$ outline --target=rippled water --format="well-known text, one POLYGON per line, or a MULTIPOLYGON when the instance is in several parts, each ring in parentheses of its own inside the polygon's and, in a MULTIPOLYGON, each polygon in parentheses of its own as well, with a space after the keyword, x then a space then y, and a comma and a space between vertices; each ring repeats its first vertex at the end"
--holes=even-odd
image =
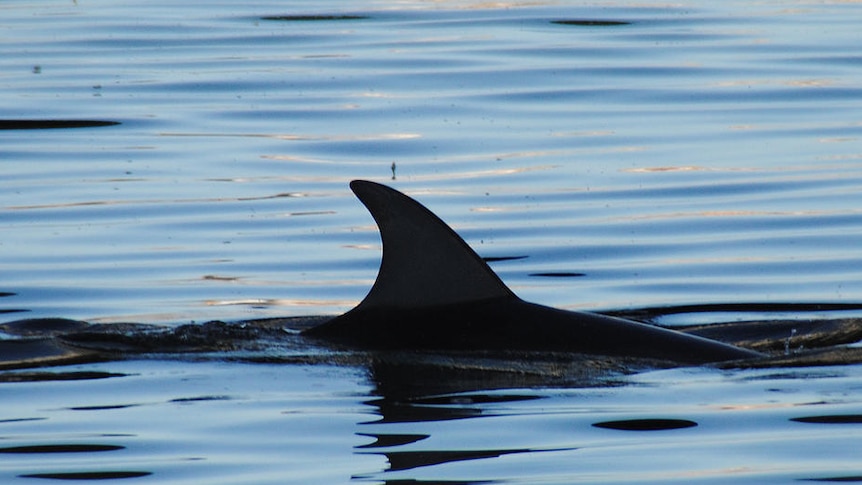
MULTIPOLYGON (((525 299, 567 308, 606 309, 709 303, 858 302, 862 293, 862 61, 858 2, 685 2, 681 3, 287 2, 226 3, 4 2, 0 7, 0 174, 5 188, 0 193, 0 315, 3 321, 42 316, 165 323, 342 312, 362 298, 374 279, 381 247, 371 219, 346 187, 354 177, 387 182, 417 198, 454 227, 482 256, 512 259, 491 263, 505 281, 525 299)), ((859 438, 859 369, 848 367, 782 372, 679 370, 635 375, 616 387, 540 390, 490 392, 491 398, 456 397, 407 407, 493 418, 387 420, 364 369, 146 360, 87 365, 56 370, 117 373, 109 378, 0 384, 0 467, 4 483, 52 473, 58 478, 126 478, 129 482, 314 483, 363 482, 418 483, 652 483, 703 481, 761 483, 862 476, 853 443, 859 438), (692 421, 696 427, 639 432, 595 427, 596 422, 655 418, 692 421), (454 459, 464 450, 498 450, 498 458, 454 459), (843 423, 797 422, 790 418, 847 415, 843 423), (380 435, 401 437, 368 448, 380 435)))
POLYGON ((355 369, 213 362, 133 361, 65 369, 69 374, 16 374, 22 382, 4 382, 0 387, 3 409, 0 424, 0 475, 5 483, 33 483, 33 477, 58 480, 127 478, 130 483, 388 483, 457 484, 502 483, 736 483, 855 482, 862 473, 858 444, 862 434, 861 374, 859 366, 782 371, 737 371, 724 373, 708 369, 685 369, 646 373, 616 381, 615 386, 567 389, 507 389, 408 398, 388 394, 379 378, 376 386, 355 369))
POLYGON ((54 315, 109 320, 179 321, 268 315, 337 313, 361 298, 373 280, 380 250, 371 220, 346 187, 352 177, 387 181, 420 199, 454 226, 484 256, 529 256, 494 267, 523 296, 554 305, 589 308, 737 301, 857 300, 860 293, 860 76, 855 3, 731 3, 676 6, 442 3, 176 5, 103 3, 59 4, 4 4, 3 119, 105 119, 123 124, 111 127, 0 131, 5 189, 0 196, 5 292, 4 309, 29 310, 28 316, 54 315), (287 15, 346 13, 365 18, 293 20, 287 15), (541 272, 586 273, 582 279, 530 277, 541 272), (557 20, 616 21, 625 25, 558 24, 557 20))

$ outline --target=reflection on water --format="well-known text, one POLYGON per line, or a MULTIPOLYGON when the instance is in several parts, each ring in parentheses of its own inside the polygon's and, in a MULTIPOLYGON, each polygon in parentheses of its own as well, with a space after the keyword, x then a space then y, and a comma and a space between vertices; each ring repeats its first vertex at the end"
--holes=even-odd
MULTIPOLYGON (((606 483, 650 475, 654 483, 689 474, 760 484, 764 474, 797 480, 815 476, 826 462, 856 463, 855 452, 832 453, 828 462, 815 455, 801 468, 796 460, 762 455, 780 440, 786 454, 813 442, 829 446, 836 434, 793 429, 794 424, 859 425, 859 403, 850 390, 860 386, 860 366, 835 363, 859 361, 858 353, 842 346, 859 338, 859 319, 734 322, 687 328, 773 351, 773 357, 725 364, 723 370, 712 367, 655 370, 659 362, 561 353, 529 352, 414 352, 403 350, 373 352, 315 346, 296 331, 323 320, 303 318, 158 327, 135 324, 88 325, 78 321, 55 319, 18 321, 1 327, 11 338, 0 341, 0 357, 13 344, 54 342, 63 353, 51 361, 5 360, 4 366, 30 369, 0 372, 0 397, 6 406, 0 416, 0 476, 4 470, 3 455, 68 457, 46 464, 8 463, 5 469, 9 477, 70 479, 169 478, 192 473, 197 481, 218 473, 223 480, 282 483, 298 466, 325 483, 352 481, 414 482, 451 483, 495 483, 517 479, 559 482, 606 483), (641 456, 654 453, 704 457, 665 464, 658 470, 641 456), (745 474, 710 468, 717 459, 752 470, 745 474), (41 366, 80 360, 110 362, 51 368, 41 366), (740 440, 752 447, 741 464, 735 453, 740 440), (622 468, 607 461, 620 453, 632 461, 622 468), (266 476, 248 473, 248 465, 264 463, 266 476), (318 466, 321 455, 340 464, 332 469, 318 466), (283 454, 307 457, 285 465, 283 454), (793 350, 789 349, 788 329, 793 329, 793 350), (221 466, 226 455, 235 466, 221 466)), ((641 315, 657 318, 661 309, 643 309, 641 315)), ((858 439, 851 428, 846 439, 858 439)), ((698 310, 683 307, 665 312, 698 310)))
POLYGON ((134 471, 109 471, 105 472, 82 472, 60 473, 38 473, 21 475, 22 478, 37 478, 61 480, 102 480, 119 479, 143 477, 151 474, 150 472, 134 471))
POLYGON ((88 120, 66 120, 48 119, 44 120, 28 119, 21 119, 17 120, 11 119, 0 119, 0 130, 20 130, 43 129, 89 128, 119 125, 121 122, 110 121, 88 120))
POLYGON ((688 420, 674 419, 634 419, 630 420, 609 421, 593 423, 593 426, 600 428, 635 431, 653 431, 679 429, 698 426, 696 422, 688 420))
MULTIPOLYGON (((222 483, 495 483, 517 481, 552 483, 663 483, 680 477, 719 480, 725 483, 782 483, 799 480, 824 480, 852 476, 859 462, 854 443, 860 439, 860 401, 849 390, 860 386, 862 375, 856 367, 839 367, 736 371, 694 368, 648 372, 626 377, 616 375, 614 386, 521 388, 443 393, 404 392, 378 372, 346 367, 178 361, 135 360, 40 371, 59 375, 56 379, 10 378, 26 371, 5 371, 0 391, 4 404, 0 421, 0 474, 6 483, 24 483, 33 477, 91 480, 150 476, 159 483, 189 480, 222 483)), ((457 383, 462 376, 443 372, 439 379, 457 383)))

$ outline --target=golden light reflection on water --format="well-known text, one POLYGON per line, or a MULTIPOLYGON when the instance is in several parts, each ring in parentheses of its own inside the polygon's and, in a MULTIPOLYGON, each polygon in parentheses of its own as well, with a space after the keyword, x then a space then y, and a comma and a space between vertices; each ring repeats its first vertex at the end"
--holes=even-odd
MULTIPOLYGON (((311 307, 316 308, 328 306, 349 306, 357 304, 358 300, 337 300, 315 299, 238 299, 234 300, 203 300, 204 306, 243 306, 266 307, 311 307)), ((333 284, 329 281, 327 284, 333 284)))
POLYGON ((479 207, 473 207, 469 209, 471 212, 486 213, 510 212, 514 210, 511 208, 496 206, 497 207, 485 206, 479 207))
MULTIPOLYGON (((358 304, 359 300, 331 299, 250 299, 211 299, 198 302, 201 307, 221 309, 210 314, 203 310, 196 311, 196 317, 191 323, 213 320, 226 320, 265 317, 271 314, 264 310, 274 310, 280 316, 285 316, 277 309, 292 308, 297 309, 307 308, 309 314, 318 315, 337 314, 358 304), (226 313, 225 307, 233 307, 238 309, 226 313), (257 313, 247 313, 256 311, 257 313)), ((84 318, 88 322, 94 324, 104 324, 134 322, 144 322, 148 323, 161 322, 167 325, 190 322, 188 313, 183 311, 175 312, 131 313, 118 316, 100 316, 84 318)), ((361 282, 370 286, 371 282, 361 282)), ((333 282, 326 282, 328 286, 333 282)))
MULTIPOLYGON (((357 244, 348 244, 340 246, 349 249, 368 250, 382 251, 382 246, 378 244, 379 245, 357 244)), ((363 227, 359 229, 371 231, 372 230, 377 231, 376 227, 372 228, 370 227, 363 227)))
POLYGON ((710 171, 710 168, 699 166, 666 166, 662 167, 647 167, 624 169, 621 171, 631 173, 646 173, 669 172, 682 172, 705 171, 710 171))
MULTIPOLYGON (((459 172, 418 174, 409 176, 411 181, 429 181, 460 180, 489 177, 490 176, 497 176, 510 175, 538 171, 543 171, 552 170, 559 167, 559 165, 540 165, 538 166, 515 167, 459 172)), ((439 193, 432 191, 431 193, 439 193)))
POLYGON ((859 141, 859 137, 834 137, 832 138, 823 138, 817 139, 821 143, 841 143, 859 141))
POLYGON ((320 135, 298 134, 276 134, 254 133, 180 133, 162 132, 158 136, 169 137, 192 137, 235 138, 262 138, 283 140, 290 141, 380 141, 401 140, 421 138, 423 135, 416 133, 389 133, 367 134, 341 135, 320 135))
POLYGON ((148 324, 152 322, 178 322, 188 320, 188 314, 181 313, 160 312, 162 313, 152 313, 124 314, 121 316, 103 316, 84 318, 88 323, 95 324, 127 323, 130 322, 147 322, 148 324))
MULTIPOLYGON (((716 172, 727 173, 750 172, 757 172, 776 171, 772 169, 767 170, 762 168, 750 167, 712 167, 693 165, 683 165, 679 166, 668 166, 646 167, 629 168, 621 169, 620 172, 631 173, 647 173, 700 172, 716 172)), ((779 171, 788 171, 785 167, 779 171)))
POLYGON ((777 79, 749 79, 747 80, 736 80, 724 81, 713 84, 713 87, 730 87, 747 86, 745 87, 761 86, 780 85, 796 87, 821 87, 832 86, 836 84, 833 80, 825 79, 789 79, 785 80, 777 79))

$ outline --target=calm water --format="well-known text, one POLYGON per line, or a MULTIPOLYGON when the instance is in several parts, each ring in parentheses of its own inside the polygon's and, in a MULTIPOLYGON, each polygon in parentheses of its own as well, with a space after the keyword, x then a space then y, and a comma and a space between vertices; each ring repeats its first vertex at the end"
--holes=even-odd
MULTIPOLYGON (((387 182, 421 201, 453 226, 484 257, 526 257, 492 263, 504 281, 528 301, 592 310, 708 303, 859 302, 862 298, 862 62, 859 3, 778 1, 664 4, 613 2, 194 2, 4 2, 0 7, 0 178, 0 321, 46 316, 164 324, 343 312, 362 298, 374 279, 381 247, 371 219, 346 186, 355 177, 387 182), (34 129, 49 120, 118 121, 112 126, 34 129)), ((114 377, 71 380, 29 376, 0 384, 0 481, 33 483, 41 478, 125 479, 128 483, 498 483, 787 483, 795 480, 862 477, 858 448, 862 375, 857 367, 763 371, 677 370, 637 374, 598 388, 502 390, 408 401, 424 418, 396 419, 379 382, 363 368, 229 363, 217 358, 201 361, 138 360, 53 369, 53 373, 106 372, 114 377), (634 431, 593 427, 604 421, 658 418, 698 424, 673 430, 634 431), (791 418, 845 416, 809 423, 791 418)))
POLYGON ((151 361, 91 365, 66 371, 110 372, 111 376, 91 380, 3 383, 1 388, 4 420, 0 420, 0 475, 5 483, 40 483, 34 479, 72 479, 89 472, 103 479, 127 477, 128 483, 317 483, 462 484, 495 483, 723 483, 770 484, 858 477, 862 472, 858 443, 862 435, 862 371, 859 367, 810 369, 789 372, 755 371, 724 373, 699 368, 646 373, 627 379, 622 387, 526 390, 522 389, 448 395, 405 401, 370 395, 379 393, 359 371, 341 368, 207 362, 173 362, 151 361), (677 429, 649 429, 652 420, 668 420, 658 424, 677 429), (638 420, 648 428, 640 431, 627 420, 638 420))

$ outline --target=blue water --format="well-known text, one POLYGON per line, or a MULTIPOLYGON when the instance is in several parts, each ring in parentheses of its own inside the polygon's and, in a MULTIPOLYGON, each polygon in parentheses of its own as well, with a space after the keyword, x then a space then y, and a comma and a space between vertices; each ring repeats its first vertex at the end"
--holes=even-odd
POLYGON ((770 484, 815 481, 857 481, 861 472, 858 443, 862 436, 859 367, 720 372, 709 369, 682 369, 644 373, 618 381, 615 386, 566 389, 510 389, 436 396, 412 401, 382 398, 363 373, 351 368, 210 362, 132 361, 63 368, 67 371, 111 372, 113 376, 90 380, 5 383, 0 387, 3 408, 0 423, 0 475, 5 483, 35 483, 32 474, 70 480, 82 473, 101 473, 104 480, 131 475, 128 483, 299 483, 552 483, 717 483, 770 484), (660 419, 683 423, 678 428, 638 430, 596 426, 624 421, 660 419), (66 451, 35 449, 13 452, 10 448, 66 445, 66 451))
MULTIPOLYGON (((541 2, 383 2, 367 2, 4 2, 0 7, 0 120, 105 120, 121 124, 87 128, 0 130, 0 321, 43 316, 169 324, 275 316, 336 314, 362 299, 375 277, 381 246, 372 220, 346 186, 355 177, 384 182, 415 197, 453 226, 484 257, 521 257, 492 264, 503 280, 525 299, 566 308, 596 310, 706 303, 859 302, 862 298, 862 63, 857 2, 687 2, 680 4, 541 2), (579 277, 531 276, 549 273, 584 274, 579 277)), ((0 445, 7 446, 98 442, 125 448, 105 452, 0 454, 3 483, 31 473, 120 470, 149 472, 126 482, 309 483, 427 481, 533 483, 791 482, 800 479, 862 476, 855 447, 859 423, 816 424, 787 421, 804 415, 860 415, 858 368, 796 369, 778 374, 704 369, 658 372, 626 378, 621 388, 518 390, 541 399, 470 405, 486 419, 374 425, 373 387, 363 369, 224 363, 216 359, 203 362, 135 360, 70 368, 128 374, 108 379, 0 384, 0 445), (387 456, 357 446, 374 441, 361 433, 428 434, 433 437, 399 446, 405 450, 531 450, 386 473, 387 456), (593 428, 593 422, 646 416, 693 420, 698 427, 643 433, 593 428), (117 404, 130 407, 79 411, 71 408, 117 404), (202 395, 218 399, 172 401, 202 395)))

